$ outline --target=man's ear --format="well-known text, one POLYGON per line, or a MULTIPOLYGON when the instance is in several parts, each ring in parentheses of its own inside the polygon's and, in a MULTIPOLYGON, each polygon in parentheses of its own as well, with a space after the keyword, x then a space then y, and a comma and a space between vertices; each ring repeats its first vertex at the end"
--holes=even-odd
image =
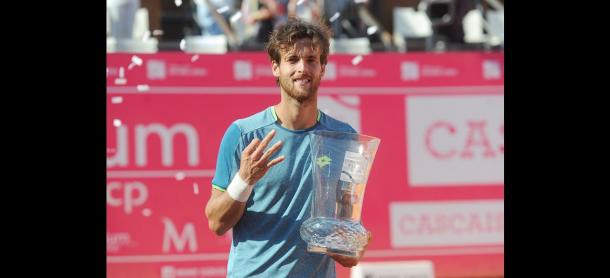
POLYGON ((272 70, 274 77, 279 78, 280 75, 279 64, 274 61, 272 63, 272 70))
POLYGON ((321 71, 320 78, 324 77, 325 72, 326 64, 322 64, 321 67, 321 71))

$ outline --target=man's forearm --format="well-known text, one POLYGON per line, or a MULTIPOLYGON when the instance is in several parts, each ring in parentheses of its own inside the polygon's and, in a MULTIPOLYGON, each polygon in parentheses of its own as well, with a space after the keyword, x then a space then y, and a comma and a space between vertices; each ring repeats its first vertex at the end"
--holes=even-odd
POLYGON ((236 224, 241 217, 244 211, 246 203, 234 200, 227 192, 223 192, 214 188, 212 191, 212 195, 206 206, 205 212, 208 219, 208 224, 211 231, 218 235, 222 235, 236 224))
POLYGON ((224 192, 218 189, 212 189, 211 196, 206 206, 205 212, 208 219, 209 229, 218 235, 221 235, 234 226, 242 216, 245 208, 246 203, 253 189, 254 185, 271 167, 284 160, 284 156, 278 157, 270 161, 268 160, 271 155, 281 147, 282 143, 280 140, 266 151, 264 151, 267 146, 275 134, 275 130, 271 130, 261 142, 258 138, 254 138, 246 148, 242 152, 239 170, 224 192))

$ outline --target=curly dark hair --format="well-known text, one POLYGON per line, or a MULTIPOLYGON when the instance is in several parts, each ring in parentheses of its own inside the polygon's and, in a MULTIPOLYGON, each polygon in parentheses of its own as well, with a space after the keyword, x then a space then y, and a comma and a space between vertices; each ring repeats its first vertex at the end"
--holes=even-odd
POLYGON ((329 51, 329 39, 331 36, 331 31, 328 26, 321 22, 317 23, 310 23, 297 18, 290 18, 288 21, 277 26, 272 33, 266 45, 266 50, 271 61, 279 64, 281 59, 280 51, 284 51, 289 50, 293 47, 297 40, 305 38, 311 39, 313 46, 321 49, 320 61, 322 65, 326 65, 329 51))

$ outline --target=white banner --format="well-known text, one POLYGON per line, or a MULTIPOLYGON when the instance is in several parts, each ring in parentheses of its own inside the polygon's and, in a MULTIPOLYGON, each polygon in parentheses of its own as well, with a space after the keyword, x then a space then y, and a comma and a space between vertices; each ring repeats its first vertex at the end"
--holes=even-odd
POLYGON ((478 245, 504 245, 504 200, 467 200, 465 201, 441 201, 419 202, 394 202, 390 204, 391 240, 392 247, 453 246, 478 245))
POLYGON ((485 185, 504 185, 504 101, 503 96, 487 96, 411 96, 406 98, 407 148, 409 186, 485 185))

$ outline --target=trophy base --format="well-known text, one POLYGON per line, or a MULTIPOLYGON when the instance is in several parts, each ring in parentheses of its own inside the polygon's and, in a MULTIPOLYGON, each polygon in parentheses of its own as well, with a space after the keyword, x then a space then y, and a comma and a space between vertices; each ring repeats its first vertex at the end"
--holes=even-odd
POLYGON ((309 244, 307 248, 308 253, 309 252, 316 253, 329 254, 333 254, 350 257, 354 257, 354 258, 358 257, 358 252, 348 251, 331 248, 309 244))

